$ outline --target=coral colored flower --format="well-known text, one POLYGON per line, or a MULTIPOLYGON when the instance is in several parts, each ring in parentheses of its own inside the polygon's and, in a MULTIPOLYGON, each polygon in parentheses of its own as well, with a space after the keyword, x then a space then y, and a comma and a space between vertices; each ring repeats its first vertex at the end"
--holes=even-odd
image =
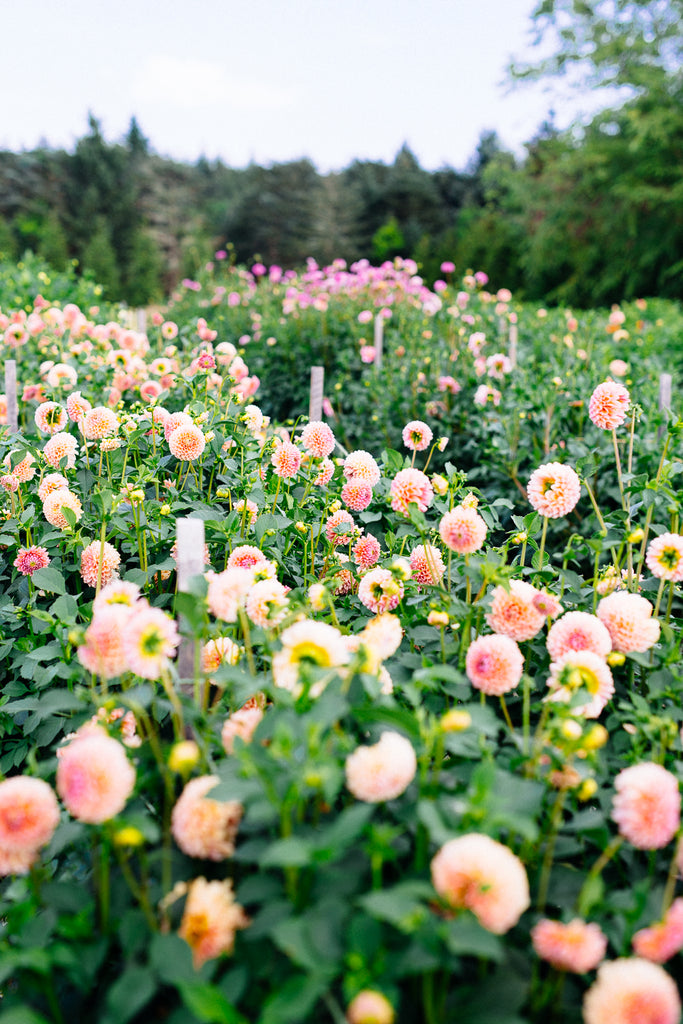
POLYGON ((536 591, 532 585, 520 580, 511 580, 509 592, 502 586, 496 587, 493 592, 490 612, 486 619, 493 632, 504 634, 517 641, 529 640, 539 632, 545 621, 545 616, 534 606, 533 601, 536 591))
POLYGON ((375 565, 379 559, 381 551, 381 547, 379 542, 372 534, 362 534, 354 544, 351 550, 351 554, 354 561, 361 569, 368 569, 375 565))
POLYGON ((22 775, 5 779, 0 782, 0 875, 25 873, 36 858, 38 850, 49 843, 59 822, 59 807, 54 792, 48 784, 40 779, 22 775))
POLYGON ((85 548, 81 555, 81 566, 80 573, 83 580, 88 585, 96 587, 99 580, 100 586, 105 586, 117 577, 121 559, 120 555, 113 546, 106 542, 102 546, 100 541, 94 541, 85 548))
POLYGON ((602 657, 590 650, 574 650, 570 649, 550 665, 550 676, 546 682, 551 691, 547 699, 554 701, 570 702, 577 691, 586 689, 592 697, 587 703, 572 709, 575 714, 596 719, 614 693, 614 683, 609 667, 602 657))
POLYGON ((395 1017, 394 1010, 391 1004, 383 994, 374 990, 366 989, 358 993, 347 1007, 346 1018, 348 1024, 393 1024, 395 1017))
POLYGON ((675 776, 660 765, 653 762, 642 762, 623 770, 616 776, 615 783, 616 794, 613 801, 612 819, 617 823, 620 834, 636 848, 650 850, 662 848, 670 842, 679 828, 681 803, 678 781, 675 776))
POLYGON ((546 645, 552 660, 556 660, 569 651, 589 650, 604 658, 611 651, 612 641, 608 630, 598 617, 589 613, 578 611, 571 611, 559 618, 550 628, 546 641, 546 645))
POLYGON ((392 481, 390 488, 391 504, 393 510, 400 514, 407 515, 411 504, 416 504, 419 510, 423 512, 430 506, 433 500, 433 489, 429 479, 422 471, 412 468, 406 468, 398 472, 392 481))
POLYGON ((249 569, 254 566, 266 563, 268 560, 260 549, 251 545, 238 545, 231 553, 228 559, 227 568, 236 568, 249 569))
POLYGON ((445 566, 440 550, 432 545, 417 545, 412 551, 409 559, 412 572, 412 578, 421 585, 437 585, 441 580, 445 571, 445 566))
POLYGON ((336 443, 333 431, 326 423, 318 421, 314 421, 307 424, 303 429, 301 436, 301 441, 306 451, 313 456, 323 458, 329 456, 334 450, 336 443))
POLYGON ((431 861, 432 882, 437 892, 451 907, 467 909, 474 913, 482 926, 495 934, 503 934, 515 925, 529 905, 529 890, 527 877, 523 864, 508 848, 487 836, 479 833, 471 833, 448 841, 431 861))
POLYGON ((92 731, 88 730, 81 735, 77 734, 71 742, 57 751, 58 758, 56 780, 57 792, 71 815, 81 821, 91 824, 98 824, 111 819, 123 809, 133 790, 136 778, 136 773, 126 754, 125 747, 102 729, 97 727, 92 731))
POLYGON ((361 480, 373 487, 379 482, 381 474, 376 461, 367 451, 361 450, 356 450, 348 455, 344 461, 343 472, 345 477, 349 480, 361 480))
POLYGON ((43 402, 36 410, 34 416, 36 425, 40 431, 51 435, 62 430, 66 424, 68 419, 66 410, 58 403, 52 402, 43 402))
POLYGON ((660 639, 660 622, 652 617, 653 605, 643 596, 625 591, 617 591, 601 599, 596 610, 597 615, 607 628, 611 636, 613 649, 621 653, 643 652, 649 649, 660 639))
POLYGON ((373 494, 372 488, 366 483, 362 481, 352 480, 346 482, 343 487, 341 493, 341 499, 347 507, 354 511, 363 511, 369 506, 372 500, 373 494))
POLYGON ((630 396, 626 387, 622 384, 611 380, 607 380, 596 387, 590 399, 588 412, 591 420, 597 427, 607 430, 614 429, 623 423, 630 405, 630 396))
POLYGON ((683 949, 683 898, 677 898, 670 906, 661 922, 640 930, 633 935, 632 944, 636 955, 653 962, 664 963, 683 949))
POLYGON ((334 463, 328 458, 323 459, 318 468, 318 472, 313 480, 313 484, 317 486, 326 486, 329 482, 334 472, 334 463))
POLYGON ((193 424, 178 427, 170 433, 168 440, 169 450, 178 460, 191 462, 199 458, 202 454, 206 445, 206 439, 204 433, 193 424))
POLYGON ((580 497, 581 485, 579 477, 571 467, 557 462, 541 465, 532 473, 527 486, 527 497, 533 508, 543 516, 550 518, 559 518, 566 515, 574 509, 580 497))
POLYGON ((475 508, 460 505, 447 512, 442 518, 439 525, 439 533, 443 541, 449 549, 463 555, 472 553, 480 549, 486 537, 487 529, 485 522, 475 508))
POLYGON ((82 506, 78 497, 68 489, 62 488, 49 493, 43 504, 43 513, 49 523, 59 529, 64 530, 70 527, 63 510, 67 509, 72 512, 77 522, 82 518, 82 506))
POLYGON ((328 518, 325 523, 325 534, 329 542, 336 546, 341 545, 345 545, 349 543, 356 529, 355 523, 350 513, 342 509, 340 509, 328 518))
POLYGON ((474 640, 468 649, 466 659, 466 673, 473 686, 485 694, 499 696, 515 688, 521 680, 524 664, 524 658, 516 642, 508 636, 495 634, 481 636, 474 640))
POLYGON ((234 567, 225 570, 219 574, 210 574, 209 579, 207 601, 210 612, 218 618, 226 622, 236 622, 238 615, 238 608, 243 607, 246 594, 253 584, 253 572, 245 568, 234 567))
POLYGON ((236 665, 241 653, 241 648, 230 637, 219 637, 209 641, 203 646, 201 654, 202 666, 202 671, 207 674, 217 671, 221 664, 236 665))
POLYGON ((658 578, 677 582, 683 580, 683 536, 672 533, 665 533, 653 539, 648 546, 646 556, 646 563, 652 574, 658 578))
MULTIPOLYGON (((299 676, 301 671, 307 668, 326 669, 340 668, 348 663, 349 654, 342 635, 338 629, 325 623, 308 619, 304 619, 285 629, 280 638, 283 647, 273 655, 272 668, 275 685, 298 693, 301 687, 299 676)), ((311 688, 311 696, 317 696, 325 685, 317 681, 311 688)))
POLYGON ((129 670, 135 674, 148 679, 157 679, 168 669, 170 661, 174 656, 180 640, 175 621, 161 609, 149 606, 141 602, 130 617, 124 636, 123 643, 129 670))
POLYGON ((66 457, 66 468, 71 469, 75 468, 76 460, 76 456, 78 449, 78 442, 76 438, 69 434, 64 432, 58 432, 47 441, 43 449, 43 456, 46 462, 55 469, 59 469, 66 457))
POLYGON ((383 732, 377 744, 357 747, 347 758, 345 766, 346 786, 356 799, 371 803, 383 802, 397 798, 405 791, 412 781, 417 770, 417 758, 411 743, 404 736, 392 731, 383 732))
POLYGON ((242 805, 236 801, 213 800, 208 794, 220 782, 216 775, 205 775, 193 779, 188 782, 173 809, 171 821, 171 830, 178 847, 188 856, 218 861, 224 860, 234 853, 234 842, 243 811, 242 805))
POLYGON ((286 615, 288 606, 287 588, 276 579, 268 578, 256 582, 246 595, 245 608, 248 618, 255 624, 263 628, 272 628, 280 623, 286 615))
POLYGON ((169 415, 164 420, 163 425, 165 441, 168 441, 172 433, 179 427, 189 427, 194 425, 192 418, 186 412, 176 412, 169 415))
POLYGON ((95 440, 113 436, 117 434, 119 426, 118 419, 115 413, 109 408, 103 406, 99 406, 87 411, 81 422, 81 426, 84 437, 88 440, 95 440))
POLYGON ((282 441, 275 449, 271 458, 271 463, 275 470, 276 475, 284 479, 290 479, 295 476, 301 465, 302 456, 300 451, 292 442, 282 441))
POLYGON ((76 391, 69 395, 66 401, 66 408, 69 419, 73 422, 81 422, 87 413, 92 409, 92 405, 87 399, 83 398, 80 392, 76 391))
POLYGON ((31 453, 27 453, 23 459, 12 468, 11 465, 11 454, 5 455, 4 464, 10 474, 20 483, 24 483, 30 481, 36 474, 35 459, 31 453))
POLYGON ((676 984, 662 967, 640 958, 634 957, 605 962, 599 967, 596 981, 585 994, 583 1004, 583 1024, 679 1024, 681 1013, 681 1004, 676 984))
POLYGON ((383 661, 398 651, 403 635, 403 629, 399 618, 389 612, 383 612, 368 621, 359 636, 363 645, 371 650, 378 660, 383 661))
POLYGON ((22 575, 30 576, 38 569, 46 568, 50 563, 50 558, 46 549, 39 546, 32 546, 28 548, 21 548, 18 552, 13 564, 22 575))
POLYGON ((38 488, 38 496, 43 503, 48 494, 55 490, 63 488, 68 488, 69 484, 68 480, 60 473, 52 473, 46 475, 43 479, 38 488))
POLYGON ((548 962, 558 970, 580 974, 584 974, 596 968, 604 958, 608 940, 598 925, 576 918, 567 924, 545 918, 538 922, 531 931, 532 944, 537 955, 548 962))
POLYGON ((221 732, 221 741, 226 754, 232 754, 234 750, 234 741, 237 737, 247 744, 251 742, 253 734, 263 717, 264 711, 258 704, 254 703, 250 706, 245 706, 236 711, 225 720, 221 732))
POLYGON ((114 603, 106 606, 93 607, 95 613, 91 622, 85 633, 84 642, 77 650, 78 659, 87 670, 105 679, 115 678, 128 670, 128 660, 124 646, 124 639, 132 609, 124 604, 114 603))
POLYGON ((205 963, 222 955, 228 955, 233 952, 236 932, 248 926, 249 921, 241 905, 235 902, 231 880, 208 880, 199 876, 190 883, 178 935, 191 947, 194 970, 199 970, 205 963))
POLYGON ((378 568, 369 571, 362 579, 359 585, 358 596, 362 604, 375 614, 393 610, 399 603, 403 596, 404 590, 402 582, 393 575, 388 569, 378 568))
POLYGON ((430 427, 422 421, 415 420, 410 422, 403 428, 402 437, 404 445, 409 449, 415 451, 421 451, 428 448, 433 436, 433 433, 430 427))

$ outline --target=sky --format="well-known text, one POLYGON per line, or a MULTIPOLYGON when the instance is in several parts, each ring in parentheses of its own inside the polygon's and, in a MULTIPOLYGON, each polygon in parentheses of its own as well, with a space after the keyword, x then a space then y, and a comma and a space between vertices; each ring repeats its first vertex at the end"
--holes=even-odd
POLYGON ((266 0, 164 0, 59 0, 5 0, 0 11, 0 32, 4 42, 0 86, 0 148, 17 151, 45 144, 70 150, 87 131, 88 111, 95 115, 108 142, 122 139, 134 115, 154 152, 183 161, 220 158, 233 168, 309 157, 323 174, 347 166, 355 158, 392 162, 402 143, 407 143, 425 169, 467 166, 483 130, 496 130, 504 146, 520 155, 552 107, 558 127, 565 127, 579 114, 597 108, 595 97, 578 98, 546 93, 540 85, 509 90, 505 83, 509 59, 529 57, 533 0, 266 0))

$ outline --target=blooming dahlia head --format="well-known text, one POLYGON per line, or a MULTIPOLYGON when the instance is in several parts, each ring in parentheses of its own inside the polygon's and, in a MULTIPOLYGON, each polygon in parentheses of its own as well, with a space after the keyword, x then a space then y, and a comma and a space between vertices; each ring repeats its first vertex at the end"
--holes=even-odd
POLYGON ((556 462, 541 465, 533 472, 527 486, 527 497, 533 508, 543 516, 553 519, 563 517, 573 510, 579 500, 581 487, 579 476, 570 466, 556 462))
POLYGON ((608 630, 598 617, 587 612, 571 611, 559 618, 550 628, 546 641, 546 645, 553 662, 569 651, 590 650, 604 658, 608 655, 612 648, 612 641, 608 630))
POLYGON ((632 940, 633 949, 637 956, 658 963, 664 963, 683 949, 683 898, 677 898, 671 905, 660 922, 636 932, 632 940))
POLYGON ((589 406, 589 417, 594 424, 601 429, 610 430, 614 429, 624 422, 630 405, 630 394, 624 385, 611 380, 607 380, 596 387, 590 399, 589 406))
POLYGON ((205 963, 222 955, 230 955, 233 951, 236 932, 250 924, 242 906, 235 902, 231 880, 218 880, 208 881, 203 877, 198 877, 190 883, 178 935, 191 947, 194 969, 199 970, 205 963))
POLYGON ((421 451, 428 448, 433 436, 433 433, 430 427, 422 421, 415 420, 410 422, 403 428, 402 437, 404 445, 409 449, 415 451, 421 451))
POLYGON ((188 856, 217 861, 222 861, 234 853, 234 842, 243 811, 242 805, 236 801, 214 800, 208 794, 220 781, 214 774, 195 778, 188 782, 173 809, 171 821, 171 831, 178 846, 188 856))
POLYGON ((402 515, 407 515, 409 511, 409 505, 415 503, 420 511, 425 512, 432 503, 433 499, 433 487, 428 477, 422 471, 412 468, 406 468, 398 472, 392 481, 390 488, 391 504, 393 510, 402 515))
POLYGON ((345 769, 347 787, 356 799, 371 803, 377 803, 395 799, 405 791, 415 776, 417 765, 416 755, 411 743, 404 737, 392 730, 382 733, 379 741, 374 745, 360 746, 347 757, 345 769))
POLYGON ((519 642, 530 639, 539 632, 545 621, 545 615, 538 610, 534 604, 536 589, 530 584, 520 580, 511 580, 508 591, 502 585, 495 588, 492 595, 491 611, 487 617, 487 621, 494 632, 506 635, 519 642))
POLYGON ((583 1024, 679 1024, 681 1016, 681 1002, 675 982, 661 966, 636 957, 604 962, 598 969, 597 979, 585 994, 583 1005, 583 1024))
POLYGON ((135 770, 128 759, 125 747, 102 729, 96 727, 75 737, 68 745, 59 749, 56 782, 57 792, 71 815, 81 821, 92 824, 98 824, 113 818, 123 809, 133 790, 136 778, 135 770))
POLYGON ((59 807, 54 792, 48 784, 40 779, 22 775, 4 779, 0 784, 0 875, 26 872, 35 859, 39 849, 49 843, 59 822, 59 807))
POLYGON ((120 555, 112 545, 106 542, 102 545, 100 541, 94 541, 85 548, 81 555, 81 576, 84 582, 95 588, 99 582, 101 586, 105 586, 117 578, 121 559, 120 555))
POLYGON ((458 505, 443 516, 439 525, 439 532, 442 540, 450 550, 462 555, 470 554, 480 549, 484 542, 487 532, 486 524, 476 508, 458 505))
POLYGON ((545 960, 558 970, 580 974, 584 974, 596 968, 604 958, 608 940, 598 925, 575 918, 568 923, 547 919, 540 920, 532 929, 531 936, 534 949, 538 956, 545 960))
POLYGON ((653 606, 645 597, 625 591, 616 591, 601 599, 595 612, 610 633, 613 649, 622 653, 644 652, 658 642, 660 634, 660 622, 652 618, 653 606))
POLYGON ((612 819, 617 823, 620 834, 637 849, 652 850, 662 848, 672 840, 680 825, 681 801, 677 777, 655 762, 642 762, 621 771, 615 779, 616 794, 613 801, 612 819))
POLYGON ((660 579, 678 582, 683 580, 683 535, 671 533, 665 533, 652 540, 648 546, 646 556, 646 563, 653 575, 660 579))
POLYGON ((326 423, 318 421, 314 421, 307 424, 303 429, 301 437, 301 441, 306 451, 315 457, 324 458, 330 455, 334 450, 336 443, 333 431, 326 423))
POLYGON ((468 649, 466 659, 466 673, 473 687, 488 695, 499 696, 515 688, 521 680, 524 663, 524 658, 516 642, 508 636, 495 634, 481 636, 474 640, 468 649))
POLYGON ((590 698, 586 703, 572 709, 573 713, 588 718, 597 718, 614 693, 614 683, 610 669, 603 657, 588 649, 576 650, 569 649, 550 665, 550 676, 546 682, 551 691, 547 700, 569 703, 578 691, 588 691, 590 698))

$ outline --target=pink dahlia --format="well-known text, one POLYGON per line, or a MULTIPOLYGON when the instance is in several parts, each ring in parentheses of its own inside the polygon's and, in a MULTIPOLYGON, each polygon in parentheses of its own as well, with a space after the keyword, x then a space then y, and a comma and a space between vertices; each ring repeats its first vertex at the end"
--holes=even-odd
POLYGON ((642 653, 650 648, 660 639, 660 622, 652 618, 653 606, 645 597, 625 591, 616 591, 601 599, 595 613, 607 628, 610 634, 614 650, 624 653, 638 652, 642 653))
POLYGON ((284 479, 290 479, 295 476, 299 469, 301 464, 302 456, 300 451, 293 443, 286 441, 282 441, 275 449, 271 458, 271 463, 275 470, 276 475, 284 479))
POLYGON ((27 776, 14 776, 0 781, 0 874, 25 873, 34 861, 39 849, 49 843, 59 822, 59 808, 54 792, 48 784, 40 779, 27 776))
POLYGON ((545 621, 545 617, 536 607, 533 602, 536 592, 535 588, 530 584, 520 580, 511 580, 509 590, 500 585, 493 590, 491 610, 487 617, 488 624, 494 632, 506 635, 517 641, 529 640, 539 632, 545 621))
POLYGON ((264 714, 263 709, 255 702, 237 710, 226 719, 221 730, 221 741, 226 754, 232 754, 234 750, 234 742, 237 737, 247 744, 251 742, 253 735, 264 714))
POLYGON ((346 1018, 348 1024, 393 1024, 395 1017, 393 1006, 383 994, 375 990, 365 989, 358 993, 347 1007, 346 1018))
POLYGON ((361 580, 358 590, 358 596, 362 604, 375 614, 393 610, 399 603, 403 596, 404 590, 402 582, 396 578, 388 569, 378 568, 369 571, 361 580))
POLYGON ((448 841, 438 852, 431 862, 432 883, 437 892, 451 907, 468 909, 476 916, 482 926, 495 934, 503 934, 515 925, 529 905, 529 891, 527 875, 522 862, 508 848, 483 834, 471 833, 448 841))
POLYGON ((571 467, 557 462, 539 466, 532 474, 527 486, 527 496, 532 507, 544 517, 553 518, 563 517, 573 510, 579 500, 581 487, 579 477, 571 467))
POLYGON ((664 963, 683 949, 683 898, 677 898, 671 905, 661 922, 639 930, 635 934, 632 941, 634 952, 640 957, 656 963, 664 963))
POLYGON ((57 792, 71 815, 81 821, 92 824, 99 824, 112 818, 123 809, 134 788, 136 776, 135 770, 128 759, 124 746, 99 727, 75 737, 70 743, 57 751, 58 759, 56 781, 57 792))
POLYGON ((62 488, 49 493, 43 503, 43 512, 47 521, 58 529, 65 530, 70 528, 69 523, 64 513, 64 509, 68 509, 72 513, 77 523, 82 517, 82 506, 78 497, 68 489, 62 488))
POLYGON ((361 480, 373 487, 379 482, 381 476, 379 467, 373 457, 367 452, 363 450, 358 450, 351 453, 346 457, 343 468, 344 476, 349 480, 361 480))
POLYGON ((132 609, 122 604, 113 604, 106 607, 93 608, 95 612, 91 623, 85 632, 84 643, 78 647, 77 654, 79 660, 86 669, 94 674, 106 679, 113 678, 128 671, 128 662, 123 641, 132 609))
POLYGON ((191 462, 197 460, 202 454, 206 445, 206 439, 200 428, 193 424, 184 426, 179 426, 171 432, 168 438, 169 451, 179 460, 191 462))
POLYGON ((363 511, 370 505, 373 495, 373 491, 369 484, 362 481, 351 480, 346 482, 343 487, 341 493, 341 499, 346 506, 353 511, 363 511))
POLYGON ((248 927, 249 921, 241 905, 235 902, 231 880, 208 881, 203 877, 197 877, 190 883, 178 935, 191 947, 194 967, 198 971, 208 960, 233 953, 236 931, 248 927))
POLYGON ((558 970, 581 974, 594 970, 604 958, 608 940, 598 925, 575 918, 567 924, 545 918, 538 922, 531 931, 532 944, 537 955, 548 962, 558 970))
POLYGON ((129 617, 123 640, 123 644, 129 670, 135 674, 148 679, 157 679, 167 670, 179 644, 180 640, 175 621, 161 609, 141 603, 129 617))
POLYGON ((646 563, 652 574, 658 578, 677 582, 683 580, 683 535, 671 533, 665 533, 652 540, 648 546, 646 556, 646 563))
POLYGON ((624 385, 611 380, 607 380, 596 387, 590 399, 589 406, 589 417, 594 424, 601 429, 610 430, 614 429, 623 423, 630 405, 630 394, 624 385))
POLYGON ((379 542, 372 534, 364 534, 355 542, 351 550, 351 554, 354 561, 361 569, 367 569, 376 564, 379 559, 381 551, 381 547, 379 542))
POLYGON ((84 437, 88 440, 95 440, 113 436, 117 434, 119 425, 117 415, 110 409, 103 406, 98 406, 88 411, 80 422, 84 437))
POLYGON ((433 433, 430 427, 422 421, 415 420, 410 422, 403 428, 402 437, 404 445, 409 449, 415 451, 421 451, 428 448, 433 436, 433 433))
POLYGON ((589 613, 578 611, 567 612, 550 627, 546 641, 546 645, 552 660, 556 660, 569 651, 589 650, 604 658, 612 650, 612 641, 608 630, 598 617, 589 613))
POLYGON ((209 574, 207 601, 210 612, 216 617, 226 622, 236 622, 238 615, 239 609, 244 606, 246 595, 254 582, 253 573, 250 569, 236 567, 227 569, 219 574, 209 574))
POLYGON ((681 803, 678 781, 675 776, 660 765, 653 762, 642 762, 620 771, 615 780, 616 794, 613 801, 612 819, 617 823, 620 834, 636 848, 650 850, 662 848, 671 841, 679 828, 681 803))
POLYGON ((30 576, 38 569, 46 568, 50 563, 50 558, 46 549, 39 546, 32 546, 28 548, 20 548, 13 563, 21 575, 30 576))
POLYGON ((78 442, 76 438, 65 432, 56 432, 46 443, 43 449, 43 456, 48 465, 55 469, 59 469, 62 465, 65 458, 66 460, 66 468, 71 469, 75 468, 76 460, 76 456, 78 449, 78 442))
POLYGON ((445 566, 440 550, 429 544, 415 546, 410 555, 410 564, 412 571, 412 578, 421 585, 437 585, 443 577, 445 570, 445 566))
POLYGON ((325 534, 329 542, 336 546, 349 544, 352 538, 356 528, 354 520, 350 513, 341 509, 329 516, 325 523, 325 534))
POLYGON ((188 856, 217 861, 224 860, 234 852, 234 842, 243 811, 242 805, 236 801, 213 800, 208 794, 220 782, 216 775, 207 775, 192 779, 186 785, 172 812, 171 829, 174 839, 182 851, 188 856))
POLYGON ((605 962, 599 967, 596 981, 585 994, 583 1004, 583 1024, 679 1024, 681 1013, 681 1004, 676 984, 661 966, 636 957, 605 962))
POLYGON ((589 718, 597 718, 614 693, 614 684, 610 668, 602 657, 590 650, 574 650, 570 649, 550 665, 550 676, 546 682, 550 689, 549 700, 570 703, 575 693, 581 690, 587 691, 590 695, 590 700, 578 707, 572 707, 574 713, 589 718))
POLYGON ((63 488, 68 488, 69 484, 67 478, 60 473, 52 473, 44 476, 38 488, 38 495, 42 503, 50 492, 63 488))
POLYGON ((356 799, 371 803, 377 803, 395 799, 405 791, 413 779, 417 769, 417 759, 411 743, 404 736, 392 731, 383 732, 379 741, 373 745, 357 747, 347 758, 345 768, 347 787, 356 799))
POLYGON ((230 554, 227 564, 228 569, 234 568, 249 569, 254 566, 262 564, 268 561, 259 548, 251 545, 238 545, 230 554))
POLYGON ((443 516, 439 525, 439 532, 442 540, 450 550, 463 555, 470 554, 480 549, 484 542, 487 532, 486 524, 475 508, 458 505, 443 516))
POLYGON ((508 636, 495 634, 480 636, 468 648, 466 659, 466 673, 473 686, 485 694, 499 696, 515 688, 521 680, 524 663, 524 658, 516 642, 508 636))
POLYGON ((310 454, 316 457, 323 458, 329 456, 334 450, 336 443, 333 431, 326 423, 318 421, 314 421, 307 424, 303 429, 301 436, 301 441, 306 451, 310 454))
POLYGON ((433 500, 433 488, 429 479, 422 471, 412 468, 406 468, 398 472, 392 481, 390 488, 391 504, 393 510, 402 515, 408 514, 410 504, 416 504, 420 511, 425 512, 433 500))
POLYGON ((99 582, 101 586, 105 586, 117 578, 121 559, 119 554, 113 546, 106 542, 102 545, 100 541, 94 541, 85 548, 81 554, 81 564, 80 573, 84 582, 95 588, 99 582))
POLYGON ((68 419, 66 410, 59 404, 55 402, 42 402, 35 411, 34 417, 36 425, 41 432, 51 435, 62 430, 66 424, 68 419))

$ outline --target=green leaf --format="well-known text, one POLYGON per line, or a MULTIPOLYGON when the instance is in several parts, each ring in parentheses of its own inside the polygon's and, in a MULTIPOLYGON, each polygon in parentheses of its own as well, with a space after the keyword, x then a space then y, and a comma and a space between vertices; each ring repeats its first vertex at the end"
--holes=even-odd
POLYGON ((247 1024, 246 1018, 239 1014, 220 991, 210 984, 181 982, 178 987, 182 999, 189 1011, 200 1021, 210 1024, 247 1024))
POLYGON ((47 1018, 25 1006, 21 1006, 12 1008, 3 1012, 0 1019, 3 1024, 50 1024, 47 1018))
POLYGON ((499 961, 503 959, 503 947, 501 941, 494 935, 482 927, 477 921, 470 917, 460 917, 455 920, 449 922, 446 931, 446 944, 449 950, 456 955, 464 955, 480 957, 488 960, 499 961))
POLYGON ((418 881, 408 881, 386 889, 372 892, 360 898, 359 902, 365 911, 379 919, 389 922, 401 931, 408 933, 415 931, 428 914, 426 901, 434 898, 434 891, 430 883, 418 881))
POLYGON ((258 1024, 299 1024, 306 1019, 320 997, 329 988, 329 978, 320 976, 294 975, 272 995, 267 1000, 258 1024))
POLYGON ((106 998, 106 1013, 101 1024, 125 1024, 145 1007, 156 991, 156 984, 153 976, 147 967, 129 966, 121 975, 108 991, 106 998))
POLYGON ((265 852, 261 860, 261 866, 266 867, 286 867, 295 866, 299 867, 306 866, 311 863, 313 850, 311 843, 293 836, 279 840, 270 845, 265 852))
POLYGON ((32 575, 31 579, 36 588, 50 593, 54 593, 62 595, 66 594, 66 587, 64 577, 58 570, 53 567, 48 567, 36 570, 32 575))

